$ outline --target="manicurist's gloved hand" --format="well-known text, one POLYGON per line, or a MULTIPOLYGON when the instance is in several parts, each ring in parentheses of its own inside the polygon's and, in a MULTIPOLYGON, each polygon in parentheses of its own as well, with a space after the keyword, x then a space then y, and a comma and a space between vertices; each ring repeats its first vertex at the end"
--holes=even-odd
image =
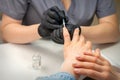
POLYGON ((53 30, 48 28, 44 26, 45 25, 41 23, 39 27, 38 26, 38 31, 39 35, 43 38, 50 38, 51 36, 51 32, 52 34, 53 30))
MULTIPOLYGON (((52 32, 51 37, 52 40, 57 43, 62 44, 64 43, 63 32, 63 28, 58 28, 60 29, 56 29, 52 32)), ((81 33, 81 29, 79 25, 67 24, 66 23, 66 28, 67 28, 70 35, 71 40, 73 37, 74 30, 77 28, 79 28, 79 32, 80 30, 79 35, 81 33)))
POLYGON ((66 16, 64 11, 59 9, 57 6, 54 6, 52 7, 48 10, 47 11, 46 13, 47 17, 46 17, 48 22, 55 25, 59 25, 63 24, 63 20, 64 18, 66 24, 68 21, 68 17, 66 16))
POLYGON ((44 38, 50 38, 50 36, 53 31, 53 30, 57 29, 62 28, 62 25, 61 25, 63 22, 62 23, 63 19, 64 19, 67 24, 68 20, 68 17, 65 16, 65 12, 64 11, 59 9, 59 8, 55 6, 53 7, 52 7, 47 10, 43 13, 43 15, 40 26, 39 25, 38 31, 39 35, 44 38))

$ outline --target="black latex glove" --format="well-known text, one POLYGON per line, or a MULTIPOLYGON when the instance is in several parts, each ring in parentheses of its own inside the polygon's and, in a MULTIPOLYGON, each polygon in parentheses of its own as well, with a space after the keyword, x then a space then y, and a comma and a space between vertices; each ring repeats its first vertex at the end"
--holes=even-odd
POLYGON ((57 7, 55 6, 50 8, 44 12, 42 17, 41 24, 38 29, 38 31, 39 35, 43 37, 44 38, 50 38, 50 36, 54 29, 58 29, 63 27, 62 26, 61 24, 63 24, 63 20, 64 18, 66 24, 68 21, 68 19, 65 15, 64 11, 61 10, 57 7))
POLYGON ((46 28, 42 23, 38 28, 38 32, 41 37, 43 38, 50 39, 51 35, 51 33, 54 31, 51 29, 46 28))
MULTIPOLYGON (((64 11, 59 9, 57 6, 55 6, 51 8, 44 13, 44 15, 46 15, 47 22, 51 23, 49 24, 59 25, 63 24, 63 20, 64 18, 66 24, 68 21, 68 17, 66 16, 64 11)), ((58 25, 58 27, 59 27, 59 26, 58 25)))
MULTIPOLYGON (((59 29, 54 30, 51 35, 51 39, 55 42, 60 44, 64 44, 63 32, 63 28, 59 28, 59 29)), ((81 29, 79 25, 67 24, 66 23, 66 27, 70 35, 71 40, 72 40, 74 31, 76 28, 79 28, 79 36, 81 33, 81 29)))

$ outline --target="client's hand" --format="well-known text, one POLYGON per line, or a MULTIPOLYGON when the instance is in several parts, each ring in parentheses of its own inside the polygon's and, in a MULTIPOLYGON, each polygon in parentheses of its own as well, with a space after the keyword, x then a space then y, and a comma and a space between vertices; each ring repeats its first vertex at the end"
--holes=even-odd
MULTIPOLYGON (((51 39, 55 42, 61 44, 65 43, 64 42, 63 33, 63 28, 62 27, 58 29, 56 29, 54 30, 51 35, 51 39)), ((66 27, 70 35, 71 40, 73 37, 74 30, 77 28, 79 29, 79 36, 81 32, 81 28, 77 25, 70 24, 66 24, 66 27)))
POLYGON ((86 52, 91 51, 91 42, 87 41, 85 41, 85 38, 81 35, 80 37, 79 32, 79 28, 76 28, 74 32, 72 40, 71 39, 68 31, 67 28, 64 27, 63 29, 64 41, 64 61, 61 69, 63 70, 61 71, 67 72, 73 75, 77 78, 80 77, 74 73, 73 70, 72 64, 77 61, 76 58, 76 56, 81 55, 83 55, 83 52, 86 52))
POLYGON ((80 56, 79 55, 76 59, 79 61, 77 62, 74 64, 73 63, 74 71, 76 74, 85 75, 90 77, 96 80, 120 80, 120 73, 119 73, 113 69, 110 63, 104 58, 100 55, 100 53, 99 49, 96 49, 94 53, 91 53, 85 52, 84 55, 80 56))

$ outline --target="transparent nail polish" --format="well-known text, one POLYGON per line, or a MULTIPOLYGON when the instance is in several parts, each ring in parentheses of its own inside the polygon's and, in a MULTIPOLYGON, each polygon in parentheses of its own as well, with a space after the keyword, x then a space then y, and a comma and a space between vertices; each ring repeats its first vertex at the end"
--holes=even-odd
POLYGON ((40 70, 41 68, 41 57, 39 53, 37 53, 33 55, 32 60, 33 61, 32 65, 33 69, 40 70))

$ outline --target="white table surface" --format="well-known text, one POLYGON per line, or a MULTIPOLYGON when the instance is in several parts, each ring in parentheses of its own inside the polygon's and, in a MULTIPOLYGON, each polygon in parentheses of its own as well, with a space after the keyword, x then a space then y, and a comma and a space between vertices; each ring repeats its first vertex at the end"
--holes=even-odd
MULTIPOLYGON (((34 80, 39 76, 43 76, 52 74, 58 72, 63 61, 63 45, 57 44, 51 41, 43 40, 39 40, 30 44, 22 45, 8 43, 4 44, 0 44, 0 80, 34 80), (32 66, 33 61, 32 58, 34 54, 35 54, 38 53, 41 55, 41 60, 42 64, 41 65, 41 69, 37 70, 35 70, 32 66)), ((112 64, 113 65, 119 68, 120 68, 120 62, 119 64, 120 58, 120 42, 117 42, 119 43, 113 44, 97 45, 93 47, 97 47, 101 49, 102 55, 108 59, 112 64)))

